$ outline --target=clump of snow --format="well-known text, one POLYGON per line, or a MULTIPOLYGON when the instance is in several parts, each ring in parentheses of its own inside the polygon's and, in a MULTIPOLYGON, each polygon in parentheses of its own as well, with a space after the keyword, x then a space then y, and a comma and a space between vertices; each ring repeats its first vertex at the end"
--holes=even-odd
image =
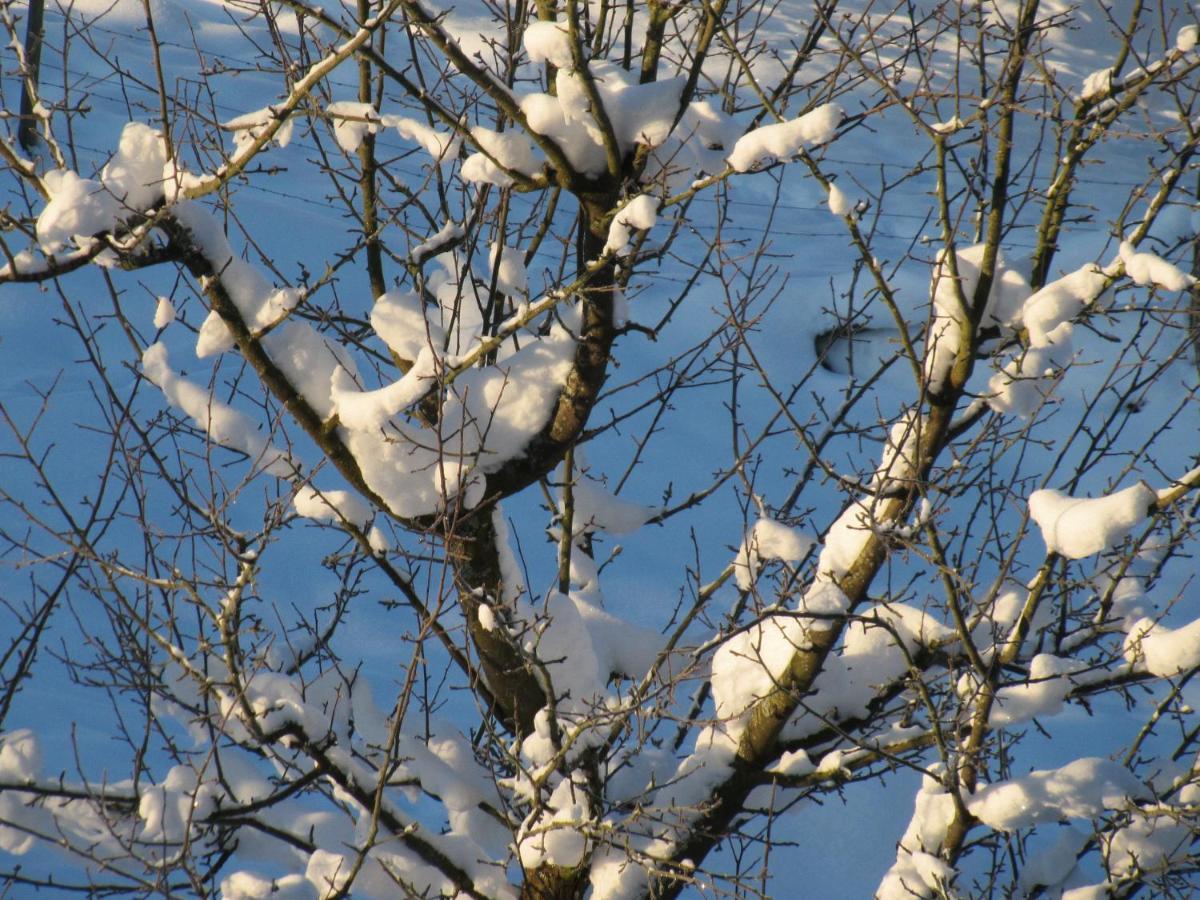
POLYGON ((593 481, 578 479, 572 487, 572 498, 574 506, 572 520, 574 533, 579 534, 601 531, 615 535, 628 534, 640 528, 651 518, 660 512, 659 508, 646 506, 628 501, 611 494, 593 481))
POLYGON ((167 160, 165 144, 160 133, 141 123, 131 122, 123 128, 116 152, 101 171, 99 181, 83 178, 71 170, 51 170, 42 177, 50 200, 38 217, 36 231, 39 243, 47 253, 58 253, 72 243, 85 250, 91 247, 94 235, 113 230, 126 213, 144 212, 166 196, 173 198, 180 187, 196 180, 167 160))
POLYGON ((449 220, 436 233, 419 244, 410 253, 413 262, 419 264, 430 257, 442 253, 448 245, 463 238, 465 230, 461 223, 449 220))
POLYGON ((1122 809, 1129 801, 1146 795, 1144 787, 1128 769, 1110 760, 1095 757, 1079 759, 1058 769, 1034 771, 1024 776, 982 787, 973 796, 966 798, 968 810, 983 823, 999 831, 1013 831, 1047 821, 1059 821, 1065 818, 1092 818, 1107 809, 1122 809))
POLYGON ((819 577, 826 581, 836 582, 852 566, 873 535, 874 514, 870 506, 862 501, 856 501, 847 506, 827 531, 818 563, 819 577))
POLYGON ((715 653, 712 663, 711 686, 716 715, 731 736, 736 738, 744 728, 743 714, 757 701, 774 691, 797 651, 811 647, 805 626, 795 615, 778 614, 770 616, 727 639, 715 653))
POLYGON ((437 356, 429 346, 421 348, 411 368, 396 382, 373 391, 360 391, 350 376, 340 365, 335 368, 331 380, 331 394, 334 410, 341 425, 354 430, 375 430, 381 428, 387 421, 418 401, 428 393, 436 380, 440 366, 437 356))
POLYGON ((296 471, 282 451, 272 448, 266 438, 259 433, 254 422, 244 414, 220 402, 206 390, 178 375, 170 368, 166 348, 162 343, 155 343, 145 350, 142 357, 143 372, 146 378, 160 389, 169 403, 193 419, 217 444, 246 454, 265 470, 284 478, 296 471))
POLYGON ((1027 858, 1021 870, 1019 881, 1019 885, 1024 891, 1024 896, 1034 896, 1038 888, 1048 888, 1060 885, 1076 867, 1079 854, 1089 841, 1089 835, 1082 830, 1073 826, 1068 825, 1061 828, 1061 833, 1054 843, 1027 858))
POLYGON ((614 217, 610 227, 604 252, 622 254, 629 251, 634 230, 649 230, 656 224, 659 205, 658 199, 652 195, 643 193, 630 200, 614 217))
MULTIPOLYGON (((971 303, 979 282, 981 269, 986 251, 986 245, 982 243, 956 250, 957 287, 946 262, 946 250, 940 250, 934 272, 932 297, 937 311, 961 321, 963 313, 960 302, 971 303)), ((981 323, 985 327, 989 325, 1009 329, 1019 320, 1023 307, 1032 292, 1022 272, 1010 265, 1002 252, 997 252, 992 285, 986 301, 981 323)))
POLYGON ((28 729, 18 729, 6 733, 0 736, 0 780, 11 783, 25 782, 35 779, 40 773, 42 762, 38 739, 34 732, 28 729))
POLYGON ((1032 347, 1045 347, 1055 343, 1056 332, 1060 325, 1070 320, 1099 296, 1108 285, 1108 281, 1102 270, 1093 264, 1088 264, 1048 284, 1028 298, 1020 310, 1021 321, 1028 332, 1032 347))
POLYGON ((1100 99, 1112 92, 1113 69, 1109 67, 1092 72, 1084 78, 1081 90, 1080 99, 1085 102, 1100 99))
POLYGON ((166 147, 161 133, 142 123, 132 122, 124 127, 119 142, 117 152, 102 170, 101 179, 105 186, 125 209, 139 212, 147 209, 164 196, 164 181, 167 164, 166 147))
POLYGON ((1071 338, 1073 329, 1070 323, 1064 323, 1053 333, 1053 342, 1044 347, 1030 347, 1007 362, 989 379, 987 402, 992 409, 998 412, 1028 417, 1052 394, 1055 380, 1074 356, 1074 344, 1071 338))
MULTIPOLYGON (((236 117, 223 123, 223 127, 233 130, 235 152, 242 152, 261 135, 276 118, 278 113, 269 106, 236 117)), ((280 124, 271 139, 281 148, 285 147, 290 143, 294 130, 294 120, 290 116, 280 124)))
POLYGON ((546 800, 526 819, 517 835, 518 851, 522 865, 528 872, 544 864, 572 868, 583 860, 588 844, 585 828, 592 819, 586 777, 582 771, 576 770, 567 778, 562 778, 546 800))
POLYGON ((1029 499, 1030 514, 1039 527, 1048 550, 1070 559, 1080 559, 1112 548, 1122 540, 1134 526, 1145 519, 1157 498, 1156 493, 1143 482, 1101 498, 1076 498, 1055 490, 1045 489, 1034 492, 1029 499))
POLYGON ((1055 715, 1062 709, 1066 697, 1072 685, 1068 676, 1087 667, 1083 661, 1060 658, 1049 654, 1042 653, 1035 656, 1030 662, 1028 683, 1003 687, 997 693, 988 721, 989 727, 998 728, 1015 725, 1036 718, 1043 718, 1055 715))
POLYGON ((951 119, 934 123, 929 126, 934 132, 940 135, 947 135, 958 131, 965 127, 965 123, 959 116, 955 115, 951 119))
POLYGON ((1171 291, 1182 291, 1190 288, 1197 283, 1197 279, 1192 275, 1184 273, 1172 264, 1151 253, 1136 251, 1133 245, 1126 240, 1120 243, 1120 258, 1124 262, 1126 274, 1139 286, 1155 286, 1171 291))
POLYGON ((155 328, 160 330, 165 328, 175 320, 176 316, 176 311, 174 305, 168 297, 160 296, 157 300, 153 324, 155 328))
POLYGON ((1019 317, 1028 334, 1029 346, 1005 363, 990 379, 988 405, 999 412, 1028 416, 1051 394, 1054 379, 1074 357, 1073 326, 1070 320, 1095 301, 1108 286, 1109 280, 1103 271, 1093 264, 1088 264, 1048 284, 1028 298, 1021 307, 1019 317))
MULTIPOLYGON (((595 88, 613 131, 619 153, 625 156, 637 146, 661 148, 672 172, 679 172, 681 159, 686 158, 695 163, 699 159, 692 136, 701 128, 706 135, 713 130, 712 120, 725 121, 718 115, 708 115, 689 109, 673 133, 672 128, 685 81, 681 78, 665 79, 641 85, 636 75, 608 62, 594 61, 587 66, 595 88)), ((562 150, 575 170, 594 176, 602 174, 607 168, 604 140, 581 75, 569 66, 562 66, 555 75, 556 94, 533 93, 520 97, 520 104, 529 126, 534 132, 552 139, 562 150)), ((664 175, 662 161, 651 161, 643 175, 643 184, 658 183, 664 175)), ((718 153, 712 168, 718 169, 724 166, 718 153)), ((686 166, 682 174, 690 181, 686 166)))
POLYGON ((1124 642, 1124 655, 1131 664, 1139 665, 1155 676, 1169 678, 1191 670, 1200 665, 1200 619, 1177 629, 1170 628, 1147 617, 1136 622, 1129 631, 1124 642))
POLYGON ((1200 37, 1200 26, 1194 24, 1181 27, 1177 33, 1175 45, 1177 51, 1181 53, 1190 53, 1196 46, 1197 42, 1200 37))
POLYGON ((1194 784, 1187 784, 1178 793, 1178 808, 1158 807, 1163 812, 1158 815, 1134 812, 1128 824, 1115 832, 1107 843, 1106 865, 1111 876, 1137 876, 1143 878, 1150 873, 1166 871, 1170 865, 1188 857, 1192 843, 1192 829, 1188 820, 1200 797, 1200 787, 1194 784))
POLYGON ((533 63, 547 63, 559 68, 568 69, 573 67, 572 51, 568 33, 568 26, 564 23, 549 21, 534 21, 528 25, 522 37, 524 48, 533 63))
POLYGON ((325 893, 319 894, 313 884, 305 876, 295 873, 275 878, 266 877, 246 870, 231 873, 220 882, 220 895, 227 900, 314 900, 325 893))
POLYGON ((735 577, 739 588, 744 591, 750 590, 757 578, 761 560, 780 560, 794 564, 799 563, 806 556, 816 543, 814 539, 799 530, 767 517, 762 517, 748 530, 741 544, 734 562, 735 577))
POLYGON ((335 139, 341 149, 348 153, 356 152, 368 134, 375 134, 380 123, 380 116, 371 104, 354 101, 336 101, 327 105, 325 112, 332 122, 335 139))
POLYGON ((727 160, 730 167, 736 172, 746 172, 759 165, 789 160, 804 148, 826 143, 832 140, 844 116, 842 108, 834 102, 817 108, 796 119, 751 130, 738 139, 727 160))
POLYGON ((441 131, 417 120, 397 115, 384 114, 380 118, 380 126, 394 128, 401 138, 417 142, 433 159, 442 162, 448 162, 458 158, 462 142, 461 136, 449 131, 441 131))
POLYGON ((430 314, 436 315, 436 311, 428 310, 417 294, 404 291, 391 291, 380 296, 371 310, 370 317, 371 324, 377 335, 402 359, 415 360, 425 349, 441 348, 444 338, 441 328, 430 314))
POLYGON ((954 871, 935 855, 941 848, 949 826, 955 816, 954 800, 935 776, 926 774, 915 799, 914 813, 897 849, 896 861, 885 875, 876 891, 877 900, 910 900, 914 897, 931 897, 945 894, 947 885, 954 875, 954 871))
POLYGON ((788 751, 782 754, 776 764, 770 768, 769 773, 794 776, 804 776, 814 772, 818 769, 812 762, 807 752, 802 749, 794 751, 788 751))
POLYGON ((836 216, 843 217, 849 215, 854 209, 854 202, 839 188, 837 184, 831 182, 829 185, 828 196, 828 206, 832 214, 836 216))
POLYGON ((43 175, 43 182, 50 196, 49 202, 39 215, 36 226, 38 240, 43 249, 52 254, 62 250, 71 242, 84 249, 90 246, 93 235, 109 230, 115 223, 118 206, 115 198, 97 181, 82 178, 75 172, 68 170, 53 170, 43 175))
POLYGON ((513 185, 513 178, 506 172, 511 171, 530 177, 535 176, 541 167, 541 163, 529 139, 515 129, 502 133, 478 126, 471 129, 471 134, 482 151, 471 154, 462 164, 460 175, 467 182, 488 183, 502 188, 513 185))
POLYGON ((309 486, 304 486, 298 490, 293 500, 293 505, 299 515, 319 521, 328 521, 335 522, 344 520, 358 527, 365 527, 372 517, 371 509, 359 498, 345 490, 327 490, 319 491, 309 486))
MULTIPOLYGON (((968 320, 968 312, 963 305, 972 303, 978 286, 986 248, 986 244, 978 244, 955 251, 957 282, 951 273, 944 249, 939 251, 932 278, 932 296, 934 311, 928 334, 925 365, 932 389, 939 390, 949 372, 959 348, 962 329, 968 320)), ((993 279, 980 322, 983 327, 997 327, 1003 333, 1013 328, 1031 291, 1024 275, 1008 264, 1003 254, 998 252, 995 261, 993 279)))

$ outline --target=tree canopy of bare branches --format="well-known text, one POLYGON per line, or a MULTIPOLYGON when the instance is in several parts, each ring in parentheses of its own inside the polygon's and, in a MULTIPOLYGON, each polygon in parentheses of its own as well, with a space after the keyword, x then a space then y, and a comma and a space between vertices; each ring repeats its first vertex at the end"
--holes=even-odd
POLYGON ((113 896, 571 898, 772 897, 1189 896, 1198 884, 1200 614, 1196 580, 1200 475, 1197 22, 1186 2, 711 0, 695 2, 440 0, 80 0, 49 5, 2 0, 0 252, 0 890, 113 896))

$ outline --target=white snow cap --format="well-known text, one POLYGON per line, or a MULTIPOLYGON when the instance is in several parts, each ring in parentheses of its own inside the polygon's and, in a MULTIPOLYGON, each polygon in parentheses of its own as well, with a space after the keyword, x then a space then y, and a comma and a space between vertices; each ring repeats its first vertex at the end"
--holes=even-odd
POLYGON ((155 328, 161 330, 174 321, 176 317, 176 310, 170 299, 164 296, 160 296, 157 300, 156 308, 153 323, 155 328))
POLYGON ((629 250, 634 230, 649 230, 656 224, 659 205, 659 200, 651 194, 640 194, 623 207, 615 216, 611 224, 604 252, 624 253, 629 250))
POLYGON ((1082 758, 1058 769, 1034 771, 1025 776, 983 787, 967 800, 968 810, 985 824, 999 831, 1012 831, 1046 821, 1058 821, 1064 818, 1088 818, 1099 814, 1106 809, 1121 809, 1132 798, 1143 796, 1146 790, 1130 771, 1117 763, 1101 758, 1082 758))
POLYGON ((750 590, 758 574, 760 560, 780 560, 795 564, 800 562, 816 543, 814 539, 799 530, 785 525, 771 518, 762 517, 747 531, 734 562, 736 580, 739 588, 744 591, 750 590))
POLYGON ((461 147, 461 137, 450 131, 439 131, 417 120, 397 115, 384 115, 379 118, 382 126, 394 128, 402 139, 416 141, 431 157, 441 162, 449 162, 458 157, 461 147))
POLYGON ((1092 72, 1086 76, 1082 84, 1080 99, 1086 101, 1100 99, 1111 92, 1113 72, 1113 68, 1109 67, 1092 72))
POLYGON ((789 160, 803 148, 826 143, 832 139, 844 116, 844 111, 837 103, 830 103, 817 108, 794 120, 762 127, 749 131, 738 140, 727 160, 730 166, 737 172, 746 172, 759 165, 789 160))
POLYGON ((471 129, 472 136, 485 153, 474 153, 463 163, 460 174, 464 181, 492 184, 499 187, 508 187, 514 182, 505 170, 511 170, 527 176, 534 176, 542 165, 529 139, 519 132, 512 130, 502 133, 478 126, 471 129))
POLYGON ((852 212, 855 204, 836 184, 831 182, 829 186, 828 197, 828 205, 831 213, 836 216, 846 216, 852 212))
POLYGON ((1133 245, 1127 241, 1120 243, 1120 257, 1125 265, 1126 274, 1137 284, 1141 286, 1151 285, 1171 291, 1185 291, 1196 284, 1197 280, 1194 276, 1182 272, 1175 266, 1152 253, 1136 251, 1133 245))
POLYGON ((1197 42, 1200 37, 1200 26, 1193 24, 1181 27, 1177 33, 1176 40, 1176 49, 1182 53, 1190 53, 1196 46, 1197 42))
POLYGON ((1158 677, 1172 677, 1191 670, 1200 664, 1200 619, 1179 628, 1172 629, 1149 618, 1142 618, 1131 628, 1124 643, 1124 656, 1132 664, 1141 664, 1145 670, 1158 677))
POLYGON ((1029 498, 1029 512, 1041 530, 1047 549, 1070 559, 1081 559, 1114 547, 1141 521, 1145 519, 1157 499, 1157 493, 1142 482, 1131 487, 1100 498, 1076 498, 1058 491, 1048 489, 1035 491, 1029 498))
POLYGON ((326 114, 331 118, 336 141, 343 150, 348 153, 356 152, 367 134, 375 134, 381 119, 372 104, 351 101, 336 101, 326 106, 326 114))
POLYGON ((568 69, 573 67, 573 61, 567 23, 548 21, 536 21, 528 25, 522 37, 524 48, 533 63, 548 63, 559 68, 568 69))

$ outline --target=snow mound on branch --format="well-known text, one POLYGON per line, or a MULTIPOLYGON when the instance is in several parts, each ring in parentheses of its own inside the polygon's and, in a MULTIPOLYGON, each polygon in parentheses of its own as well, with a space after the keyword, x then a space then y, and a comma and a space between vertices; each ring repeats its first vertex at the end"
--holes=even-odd
POLYGON ((567 24, 562 22, 546 21, 535 21, 528 25, 522 37, 523 46, 531 61, 535 63, 547 63, 559 68, 570 68, 574 65, 567 24))
POLYGON ((82 178, 73 170, 54 170, 44 175, 43 180, 51 198, 38 217, 36 231, 39 243, 46 252, 57 253, 73 242, 77 246, 85 249, 90 246, 93 235, 110 230, 115 223, 118 206, 117 201, 100 182, 82 178))
POLYGON ((573 517, 573 533, 580 534, 601 531, 609 534, 618 535, 634 532, 660 512, 660 508, 645 506, 622 499, 610 493, 595 483, 580 479, 572 487, 572 497, 574 506, 573 517))
POLYGON ((306 485, 298 491, 293 499, 293 504, 298 514, 305 517, 323 521, 335 521, 343 519, 359 527, 365 526, 372 516, 370 508, 361 500, 349 492, 341 490, 332 490, 318 491, 306 485))
POLYGON ((1101 758, 1082 758, 1058 769, 1036 770, 1025 776, 984 786, 966 800, 969 812, 990 827, 999 831, 1013 831, 1047 821, 1060 821, 1065 818, 1091 818, 1108 809, 1122 809, 1131 800, 1145 796, 1147 791, 1130 771, 1117 763, 1101 758))
POLYGON ((124 127, 119 142, 117 152, 101 172, 101 181, 125 209, 141 212, 150 207, 164 196, 164 182, 168 166, 165 143, 161 133, 141 123, 131 122, 124 127))
POLYGON ((1120 243, 1120 258, 1124 262, 1126 274, 1139 286, 1153 286, 1176 292, 1186 290, 1196 284, 1197 280, 1194 276, 1184 273, 1172 264, 1152 253, 1136 251, 1133 245, 1126 240, 1120 243))
POLYGON ((898 847, 896 861, 883 878, 876 892, 876 900, 910 900, 914 897, 932 897, 944 893, 945 886, 955 873, 936 856, 955 816, 954 800, 936 777, 926 774, 915 799, 913 815, 898 847))
POLYGON ((839 188, 837 183, 829 183, 827 203, 830 211, 834 216, 843 217, 848 215, 855 209, 855 203, 839 188))
POLYGON ((795 615, 780 614, 769 616, 726 640, 715 653, 712 664, 711 685, 716 715, 730 736, 736 738, 746 726, 744 715, 753 704, 776 689, 796 652, 812 647, 805 624, 795 615))
POLYGON ((459 156, 462 141, 461 137, 450 131, 441 131, 417 120, 397 115, 384 114, 380 118, 380 124, 384 127, 394 128, 402 139, 414 141, 418 144, 434 159, 440 162, 447 162, 455 159, 459 156))
MULTIPOLYGON (((667 79, 640 85, 636 76, 609 62, 596 61, 589 64, 588 71, 612 129, 619 153, 625 157, 638 146, 659 147, 670 138, 685 81, 681 78, 667 79)), ((583 173, 594 176, 602 174, 607 166, 603 135, 581 76, 569 67, 562 67, 556 74, 556 95, 533 93, 521 97, 520 104, 531 130, 553 140, 563 151, 574 168, 583 173)))
POLYGON ((1114 72, 1110 66, 1088 74, 1083 80, 1080 95, 1080 101, 1092 101, 1101 99, 1111 93, 1114 72))
POLYGON ((163 200, 174 201, 181 189, 197 184, 201 181, 167 158, 165 142, 161 134, 143 123, 131 122, 124 126, 115 153, 102 170, 98 181, 81 177, 74 171, 63 169, 49 171, 42 177, 50 200, 38 216, 36 231, 39 243, 46 253, 58 253, 71 242, 85 250, 91 247, 93 235, 114 230, 130 214, 143 213, 163 200))
POLYGON ((41 770, 42 760, 38 738, 31 729, 18 729, 4 734, 0 746, 0 780, 11 783, 25 782, 35 779, 41 770))
POLYGON ((331 394, 334 411, 342 425, 353 430, 375 430, 381 428, 392 418, 419 401, 432 389, 441 367, 436 355, 430 347, 423 347, 412 366, 400 379, 387 386, 371 391, 359 390, 350 375, 340 365, 335 368, 331 380, 331 394))
POLYGON ((1143 618, 1135 623, 1129 632, 1124 643, 1124 656, 1131 664, 1139 665, 1155 676, 1167 678, 1176 676, 1200 666, 1200 619, 1177 629, 1170 628, 1149 618, 1143 618))
POLYGON ((1015 725, 1037 718, 1045 718, 1056 714, 1061 710, 1072 685, 1068 676, 1085 668, 1086 664, 1079 660, 1065 659, 1042 653, 1035 656, 1030 662, 1028 683, 1003 687, 998 692, 988 720, 989 727, 997 728, 1015 725))
MULTIPOLYGON (((298 490, 292 501, 298 515, 318 521, 339 522, 344 520, 362 530, 367 528, 373 516, 373 510, 358 497, 346 490, 330 490, 318 491, 308 485, 298 490)), ((367 540, 374 551, 383 552, 389 549, 388 541, 380 529, 371 527, 367 540)))
POLYGON ((1108 285, 1108 280, 1101 269, 1093 264, 1088 264, 1046 285, 1028 298, 1021 310, 1021 321, 1028 332, 1031 346, 1038 348, 1054 345, 1060 326, 1076 316, 1087 306, 1095 301, 1108 285))
MULTIPOLYGON (((933 315, 928 334, 925 364, 932 389, 939 390, 949 372, 960 346, 962 330, 969 319, 968 307, 972 304, 979 284, 986 248, 986 244, 978 244, 955 251, 955 273, 951 272, 945 249, 938 252, 932 279, 933 315)), ((981 326, 997 328, 1003 334, 1011 330, 1019 320, 1022 309, 1031 292, 1028 282, 1018 270, 1010 266, 1002 253, 997 252, 992 283, 980 321, 981 326)))
POLYGON ((1026 300, 1020 309, 1020 319, 1028 334, 1029 346, 1005 363, 989 380, 987 402, 995 411, 1027 417, 1034 412, 1051 393, 1058 374, 1072 361, 1075 352, 1072 320, 1103 293, 1109 282, 1103 271, 1093 264, 1088 264, 1043 287, 1026 300))
POLYGON ((527 641, 527 649, 536 653, 551 681, 556 702, 556 711, 561 720, 572 721, 589 715, 608 693, 608 682, 614 674, 636 679, 643 677, 653 664, 661 640, 656 633, 643 629, 606 611, 598 605, 600 597, 595 591, 572 591, 568 596, 554 590, 547 598, 544 607, 535 607, 526 601, 520 603, 519 612, 530 623, 536 622, 536 635, 527 641))
POLYGON ((550 865, 573 868, 583 860, 588 844, 584 828, 593 820, 586 776, 582 771, 576 770, 567 778, 562 778, 546 800, 524 822, 517 835, 518 854, 525 871, 531 871, 542 865, 550 865))
POLYGON ((659 205, 658 199, 652 195, 643 193, 630 200, 614 217, 610 226, 604 252, 622 254, 630 251, 633 232, 637 230, 648 231, 656 224, 659 205))
POLYGON ((1177 33, 1175 47, 1181 53, 1189 53, 1194 50, 1200 37, 1200 26, 1194 24, 1181 27, 1177 33))
POLYGON ((735 577, 740 590, 747 591, 751 589, 758 576, 760 560, 780 560, 794 564, 799 563, 815 545, 815 540, 802 532, 770 518, 762 517, 746 533, 734 562, 735 577))
POLYGON ((378 298, 370 313, 370 322, 376 333, 400 359, 416 360, 424 350, 442 347, 444 335, 440 325, 435 322, 431 314, 436 315, 432 309, 428 309, 417 294, 405 291, 389 291, 378 298))
POLYGON ((507 172, 512 171, 527 177, 534 177, 541 168, 540 154, 536 153, 528 138, 514 130, 501 133, 481 126, 471 128, 471 135, 482 150, 471 155, 464 161, 460 173, 464 181, 492 184, 501 188, 511 186, 515 181, 507 172))
MULTIPOLYGON (((251 143, 257 139, 277 117, 277 111, 271 106, 240 115, 223 123, 223 127, 233 130, 233 138, 236 152, 244 152, 251 143)), ((271 139, 281 148, 288 146, 294 133, 294 121, 290 116, 280 124, 271 139)))
POLYGON ((153 323, 155 328, 161 330, 165 328, 175 320, 176 316, 176 310, 170 299, 164 296, 160 296, 157 300, 153 323))
POLYGON ((161 343, 155 343, 145 350, 142 357, 143 372, 146 378, 161 390, 168 403, 188 416, 217 444, 246 454, 262 469, 285 478, 296 471, 284 452, 273 448, 248 416, 219 401, 208 391, 176 374, 170 367, 166 347, 161 343))
POLYGON ((344 152, 355 153, 369 134, 375 134, 380 124, 380 116, 372 104, 353 101, 335 101, 326 106, 325 112, 332 122, 335 140, 344 152))
POLYGON ((1133 527, 1146 518, 1157 499, 1156 492, 1141 482, 1127 489, 1099 498, 1076 498, 1055 490, 1046 489, 1035 491, 1029 498, 1029 511, 1041 531, 1048 550, 1070 559, 1080 559, 1110 549, 1123 540, 1133 527))
POLYGON ((496 365, 462 372, 452 385, 442 410, 443 443, 449 447, 460 447, 477 456, 481 472, 493 472, 523 453, 530 440, 547 424, 572 365, 576 341, 565 328, 557 324, 546 337, 532 341, 496 365))
POLYGON ((833 139, 844 116, 843 109, 835 102, 817 108, 796 119, 751 130, 739 138, 727 159, 729 166, 738 172, 747 172, 759 165, 787 161, 799 153, 801 149, 826 143, 833 139))

